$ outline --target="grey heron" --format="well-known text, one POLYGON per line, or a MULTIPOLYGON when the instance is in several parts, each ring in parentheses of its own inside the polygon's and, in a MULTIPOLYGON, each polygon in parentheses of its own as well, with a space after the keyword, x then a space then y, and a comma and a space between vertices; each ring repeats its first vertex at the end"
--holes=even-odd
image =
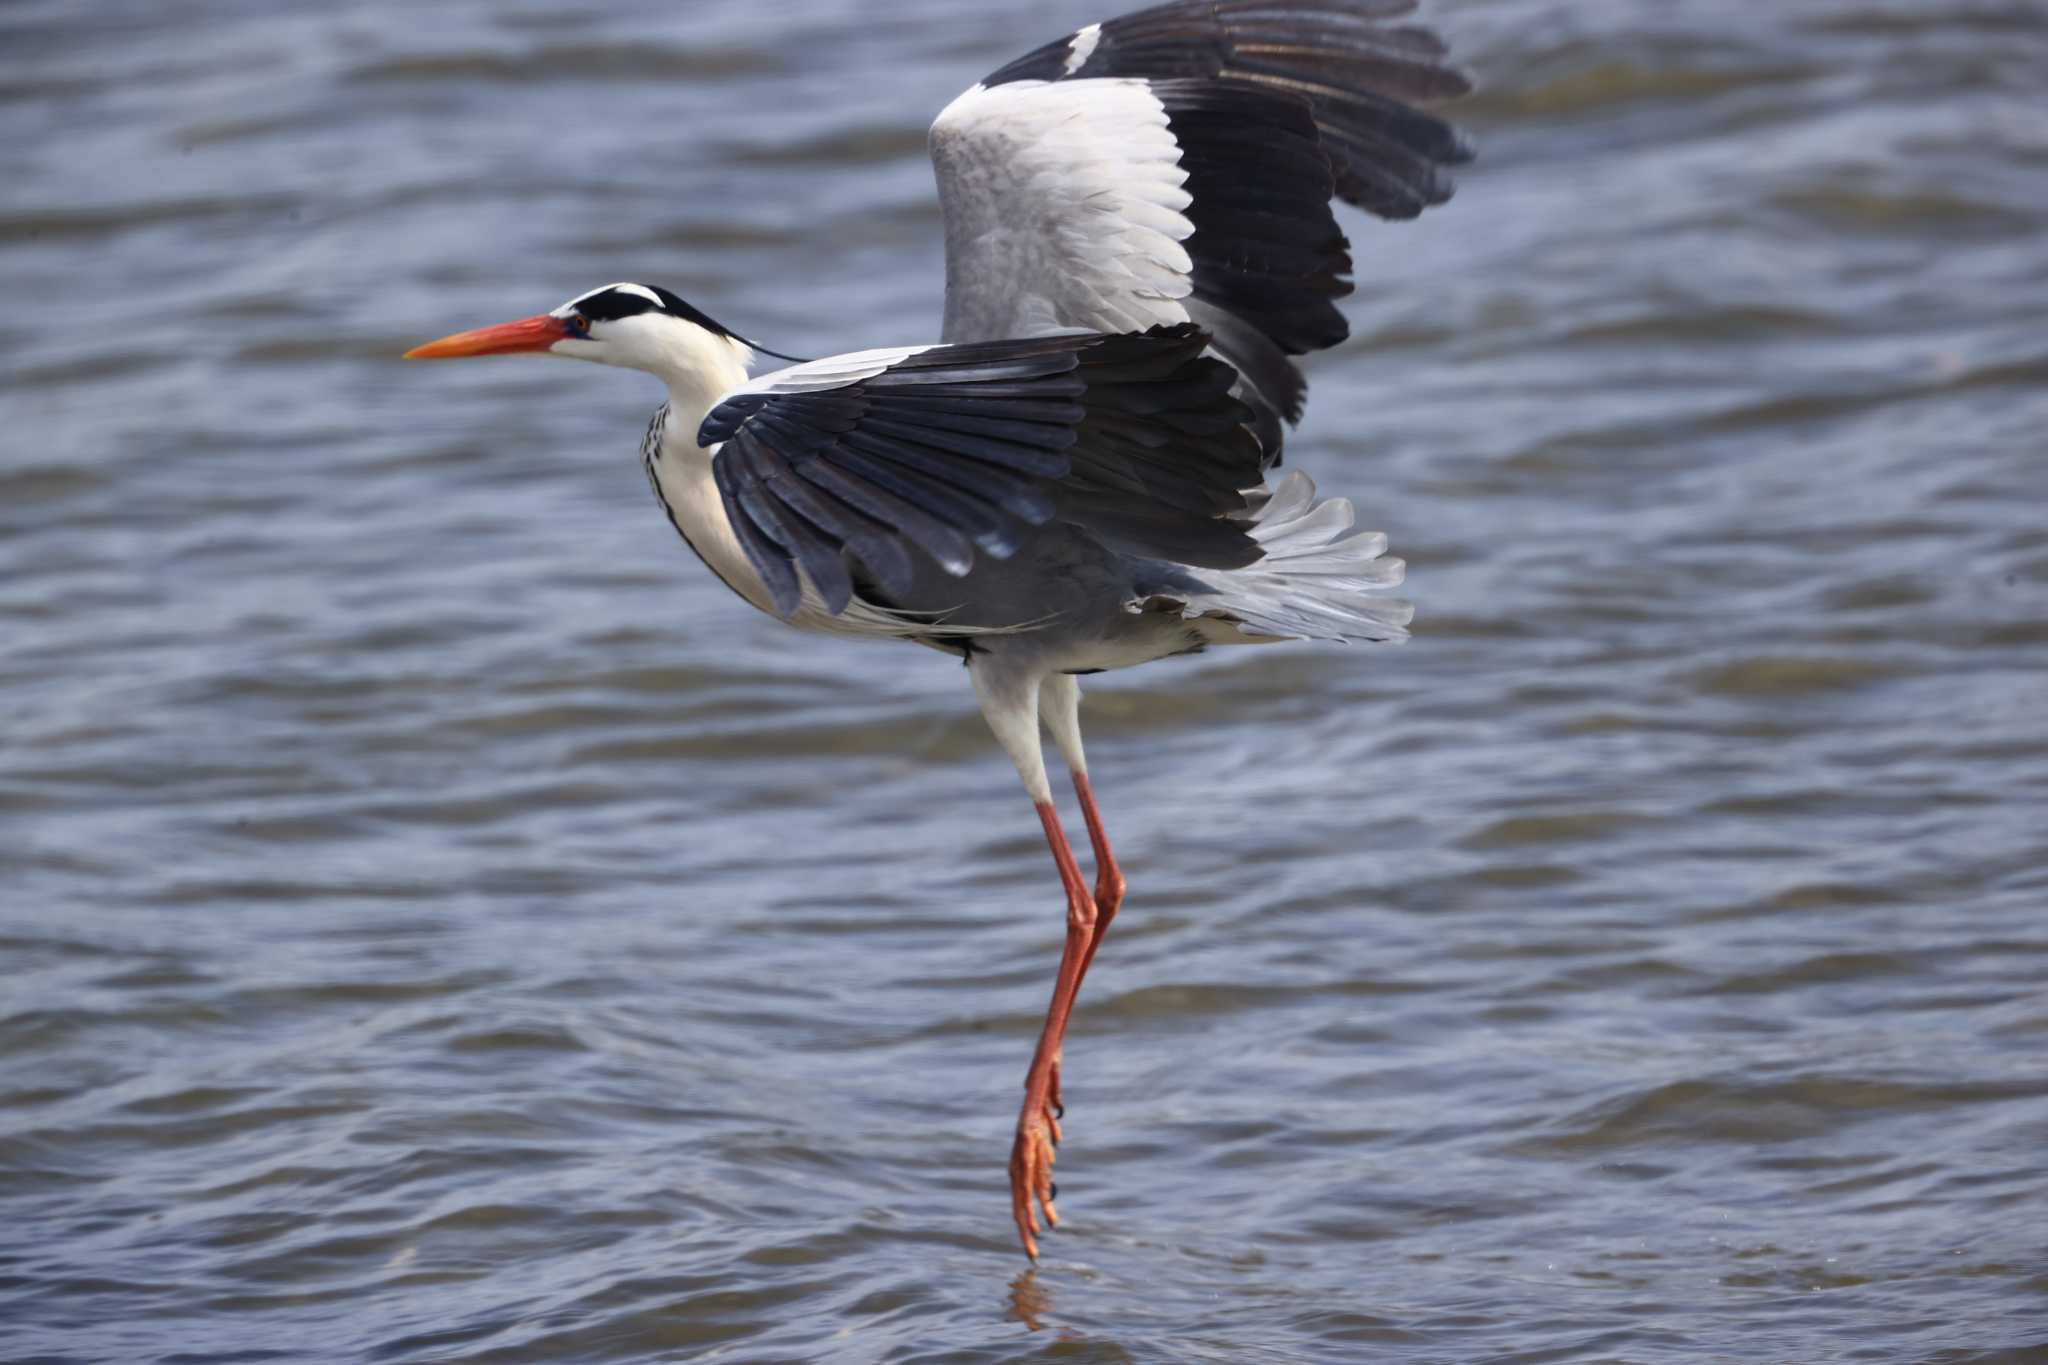
POLYGON ((1338 345, 1349 331, 1334 301, 1350 291, 1351 258, 1332 201, 1387 219, 1411 218, 1451 197, 1446 168, 1471 156, 1459 132, 1416 106, 1470 89, 1433 32, 1400 21, 1414 0, 1175 0, 1079 30, 1004 66, 944 109, 929 134, 945 225, 947 289, 940 341, 842 354, 748 377, 758 346, 665 289, 630 282, 603 286, 536 317, 457 334, 408 352, 413 359, 535 352, 646 370, 669 390, 642 443, 643 466, 674 529, 718 577, 754 606, 806 630, 922 644, 963 658, 981 709, 1036 808, 1066 896, 1066 939, 1009 1155, 1012 1212, 1027 1256, 1058 1219, 1051 1173, 1062 1120, 1061 1047, 1078 990, 1126 891, 1089 781, 1078 714, 1078 676, 1221 646, 1303 638, 1383 642, 1403 638, 1411 609, 1384 595, 1403 575, 1382 534, 1356 530, 1348 501, 1320 498, 1304 473, 1275 477, 1286 427, 1300 418, 1306 383, 1290 357, 1338 345), (1096 864, 1091 887, 1062 832, 1042 751, 1041 726, 1068 766, 1096 864))

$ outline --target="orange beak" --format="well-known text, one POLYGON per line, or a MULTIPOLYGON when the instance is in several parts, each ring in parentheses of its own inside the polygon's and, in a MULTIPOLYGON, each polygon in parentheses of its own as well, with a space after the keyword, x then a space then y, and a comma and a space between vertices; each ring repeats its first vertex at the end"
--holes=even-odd
POLYGON ((548 314, 458 333, 415 348, 405 353, 405 359, 431 359, 528 352, 542 352, 571 334, 563 320, 548 314))

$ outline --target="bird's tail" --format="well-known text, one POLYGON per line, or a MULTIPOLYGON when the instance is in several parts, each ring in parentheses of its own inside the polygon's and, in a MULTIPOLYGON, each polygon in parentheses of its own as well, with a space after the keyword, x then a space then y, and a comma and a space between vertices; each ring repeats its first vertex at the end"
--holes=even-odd
POLYGON ((1222 628, 1212 631, 1215 643, 1300 638, 1386 642, 1405 639, 1414 608, 1406 601, 1382 595, 1404 579, 1405 562, 1385 555, 1388 540, 1383 533, 1356 531, 1352 503, 1340 498, 1316 501, 1314 482, 1296 470, 1285 476, 1252 514, 1246 531, 1264 548, 1264 557, 1243 569, 1197 571, 1210 591, 1191 594, 1184 614, 1222 628))

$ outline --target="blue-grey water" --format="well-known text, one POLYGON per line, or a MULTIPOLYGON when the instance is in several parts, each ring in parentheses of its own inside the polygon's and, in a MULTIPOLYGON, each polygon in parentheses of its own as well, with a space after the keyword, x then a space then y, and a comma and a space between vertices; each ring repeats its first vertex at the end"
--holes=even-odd
POLYGON ((769 344, 804 354, 933 338, 943 279, 923 128, 952 93, 1106 1, 444 0, 431 6, 298 0, 16 0, 0 9, 0 1361, 421 1361, 2026 1362, 2048 1355, 2048 18, 2033 0, 1791 0, 1777 4, 1441 0, 1428 12, 1484 85, 1459 114, 1482 148, 1454 203, 1408 226, 1349 219, 1359 265, 1352 343, 1312 363, 1313 403, 1290 458, 1392 535, 1421 614, 1408 647, 1239 650, 1090 680, 1091 760, 1133 889, 1074 1018, 1059 1230, 1029 1275, 1006 1213, 1007 1133, 1063 934, 1063 904, 1031 810, 946 657, 797 635, 732 598, 673 537, 635 462, 656 387, 642 375, 534 361, 401 365, 406 346, 630 277, 666 285, 769 344))

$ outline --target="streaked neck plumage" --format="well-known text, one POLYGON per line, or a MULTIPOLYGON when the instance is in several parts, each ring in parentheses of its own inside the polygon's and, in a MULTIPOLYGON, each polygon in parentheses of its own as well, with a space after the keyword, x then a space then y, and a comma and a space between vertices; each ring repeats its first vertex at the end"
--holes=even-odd
POLYGON ((773 611, 770 596, 745 555, 724 512, 711 469, 710 453, 699 447, 696 435, 707 413, 727 393, 746 382, 752 351, 740 342, 688 324, 662 327, 658 344, 643 347, 631 363, 656 375, 669 386, 669 400, 650 429, 643 453, 647 474, 675 529, 714 572, 744 598, 764 611, 773 611))

